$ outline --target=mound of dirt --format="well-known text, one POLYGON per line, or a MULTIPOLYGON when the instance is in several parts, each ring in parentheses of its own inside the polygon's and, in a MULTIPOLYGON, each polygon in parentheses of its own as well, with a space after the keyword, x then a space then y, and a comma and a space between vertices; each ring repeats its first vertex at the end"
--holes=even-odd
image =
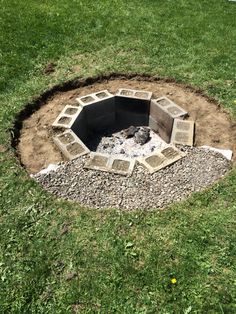
POLYGON ((195 130, 195 146, 207 145, 219 148, 232 149, 235 156, 236 148, 236 123, 232 121, 229 114, 209 99, 193 89, 179 84, 148 78, 143 78, 135 76, 129 79, 117 76, 109 80, 105 79, 94 83, 88 84, 65 92, 57 92, 44 102, 40 108, 23 121, 17 147, 17 152, 21 162, 29 173, 36 173, 45 168, 51 163, 57 163, 65 160, 64 158, 52 141, 52 127, 51 125, 66 104, 77 105, 76 98, 82 96, 102 90, 106 89, 115 94, 119 88, 128 88, 149 91, 153 92, 153 98, 157 98, 162 96, 166 96, 189 112, 191 119, 195 120, 196 129, 195 130))

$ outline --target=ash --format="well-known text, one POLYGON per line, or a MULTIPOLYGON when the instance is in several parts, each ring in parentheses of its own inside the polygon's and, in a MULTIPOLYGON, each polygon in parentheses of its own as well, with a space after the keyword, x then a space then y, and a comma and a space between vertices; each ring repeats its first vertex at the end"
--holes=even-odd
POLYGON ((163 149, 169 146, 158 134, 153 131, 148 127, 135 127, 131 126, 130 128, 117 132, 106 134, 105 133, 101 134, 95 135, 86 143, 90 150, 95 151, 100 153, 113 154, 123 155, 125 157, 131 157, 129 158, 137 157, 141 157, 147 155, 151 153, 157 149, 163 149))

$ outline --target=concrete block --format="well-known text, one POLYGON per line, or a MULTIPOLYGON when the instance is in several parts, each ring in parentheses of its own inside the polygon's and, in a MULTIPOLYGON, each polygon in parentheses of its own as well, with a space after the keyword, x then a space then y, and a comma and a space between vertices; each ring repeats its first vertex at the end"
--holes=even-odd
POLYGON ((99 92, 87 95, 76 99, 84 110, 85 112, 85 116, 87 123, 90 128, 91 124, 93 127, 96 123, 96 119, 101 118, 100 120, 106 119, 106 116, 110 115, 110 118, 112 122, 110 123, 114 123, 115 115, 115 99, 114 95, 113 95, 106 90, 104 90, 99 92), (111 118, 112 114, 114 118, 111 118))
POLYGON ((86 106, 94 103, 100 100, 104 100, 115 97, 113 96, 115 95, 111 94, 108 90, 103 90, 98 92, 89 94, 85 96, 83 96, 76 98, 76 101, 82 106, 86 106))
POLYGON ((160 136, 168 143, 170 142, 171 138, 172 129, 175 116, 183 116, 183 118, 188 113, 185 111, 170 100, 165 97, 160 98, 155 100, 151 100, 150 108, 149 125, 154 130, 159 133, 160 136))
POLYGON ((157 133, 158 131, 158 125, 156 120, 154 120, 150 115, 149 117, 149 121, 148 125, 153 131, 157 133))
POLYGON ((134 159, 126 158, 119 156, 107 154, 96 153, 92 152, 91 154, 90 152, 90 158, 87 162, 84 167, 88 169, 96 170, 114 173, 123 175, 127 175, 132 174, 133 168, 134 170, 135 161, 134 159))
POLYGON ((97 99, 105 99, 110 98, 115 96, 107 90, 103 90, 95 93, 94 94, 97 99))
POLYGON ((54 142, 64 155, 64 156, 70 160, 74 159, 81 156, 89 153, 90 151, 77 136, 72 130, 67 130, 61 134, 55 136, 53 139, 54 142))
POLYGON ((172 127, 171 130, 166 129, 165 127, 158 122, 154 120, 150 115, 149 117, 149 122, 148 126, 155 132, 158 133, 161 138, 167 143, 168 143, 170 142, 171 134, 172 127))
POLYGON ((139 114, 145 114, 149 115, 150 105, 150 101, 152 96, 151 92, 137 90, 125 89, 119 89, 115 97, 115 102, 116 112, 125 112, 139 114))
POLYGON ((90 154, 90 158, 85 164, 84 168, 95 170, 105 171, 109 172, 110 166, 109 164, 108 166, 110 158, 112 157, 108 154, 104 154, 92 152, 90 154))
POLYGON ((74 142, 75 141, 75 137, 71 131, 69 130, 67 131, 66 131, 56 136, 55 138, 57 138, 60 142, 61 143, 64 145, 70 144, 74 142))
POLYGON ((116 94, 118 96, 132 98, 143 100, 148 100, 150 101, 152 96, 152 92, 150 92, 142 90, 138 90, 126 89, 122 88, 121 90, 120 88, 116 94))
POLYGON ((67 128, 65 129, 71 128, 71 127, 79 114, 82 110, 82 108, 74 106, 68 105, 66 105, 53 123, 52 126, 56 128, 67 128))
POLYGON ((135 161, 137 161, 133 158, 126 158, 122 156, 116 157, 118 156, 113 155, 109 161, 109 170, 114 173, 124 175, 131 175, 133 171, 135 165, 135 161))
POLYGON ((168 144, 170 141, 171 135, 174 119, 169 113, 164 110, 163 109, 156 100, 152 100, 150 106, 149 126, 152 127, 153 124, 155 127, 155 131, 160 134, 160 135, 168 144))
POLYGON ((64 111, 65 114, 69 116, 75 116, 73 115, 78 114, 79 110, 80 112, 79 107, 71 106, 72 105, 67 105, 64 111))
POLYGON ((91 94, 77 98, 76 99, 81 106, 87 105, 93 103, 97 101, 97 98, 95 97, 91 94))
POLYGON ((146 167, 150 173, 153 173, 157 171, 166 167, 167 166, 172 164, 178 160, 185 156, 185 154, 173 146, 170 146, 164 149, 155 151, 151 154, 147 156, 138 159, 138 161, 146 167))
POLYGON ((176 104, 168 98, 166 97, 162 97, 155 100, 153 101, 159 106, 157 107, 162 108, 162 110, 169 114, 172 118, 176 118, 183 117, 187 116, 188 114, 185 110, 176 104))
POLYGON ((174 144, 178 144, 190 146, 193 146, 194 136, 194 121, 184 120, 179 119, 175 119, 174 121, 172 133, 171 138, 171 143, 174 144))
POLYGON ((171 158, 171 160, 175 159, 175 158, 180 156, 182 152, 175 147, 174 146, 171 146, 167 147, 161 150, 160 152, 165 158, 170 160, 171 158))

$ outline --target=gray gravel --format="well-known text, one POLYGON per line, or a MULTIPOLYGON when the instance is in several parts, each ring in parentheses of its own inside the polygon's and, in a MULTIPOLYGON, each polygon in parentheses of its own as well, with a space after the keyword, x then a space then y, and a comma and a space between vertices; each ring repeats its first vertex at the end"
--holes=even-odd
POLYGON ((151 175, 143 166, 137 163, 133 173, 130 177, 92 170, 83 169, 83 165, 88 157, 82 157, 60 165, 56 171, 52 171, 46 174, 38 174, 33 177, 42 184, 44 188, 59 197, 79 202, 81 205, 98 208, 109 208, 113 207, 126 210, 141 209, 162 208, 175 201, 179 201, 184 199, 193 192, 202 190, 226 174, 231 167, 231 162, 229 161, 220 154, 203 149, 182 147, 181 149, 187 152, 187 156, 173 164, 151 175))

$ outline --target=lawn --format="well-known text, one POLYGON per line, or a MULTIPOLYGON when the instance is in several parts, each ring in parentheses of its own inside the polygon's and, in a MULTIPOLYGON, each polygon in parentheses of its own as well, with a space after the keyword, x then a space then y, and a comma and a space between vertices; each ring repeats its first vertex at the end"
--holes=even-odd
POLYGON ((27 102, 55 84, 77 77, 81 78, 114 72, 147 74, 173 78, 177 81, 189 84, 202 89, 217 100, 236 118, 236 18, 236 3, 220 0, 135 0, 131 1, 117 0, 112 1, 104 0, 41 0, 0 0, 0 178, 0 313, 194 313, 236 313, 236 234, 235 230, 236 212, 236 169, 232 170, 228 176, 203 193, 197 193, 184 202, 173 205, 165 210, 122 212, 115 209, 99 210, 81 208, 78 204, 56 199, 32 180, 20 165, 11 146, 11 130, 15 117, 27 102), (45 75, 44 70, 46 65, 53 62, 57 65, 52 75, 45 75))

